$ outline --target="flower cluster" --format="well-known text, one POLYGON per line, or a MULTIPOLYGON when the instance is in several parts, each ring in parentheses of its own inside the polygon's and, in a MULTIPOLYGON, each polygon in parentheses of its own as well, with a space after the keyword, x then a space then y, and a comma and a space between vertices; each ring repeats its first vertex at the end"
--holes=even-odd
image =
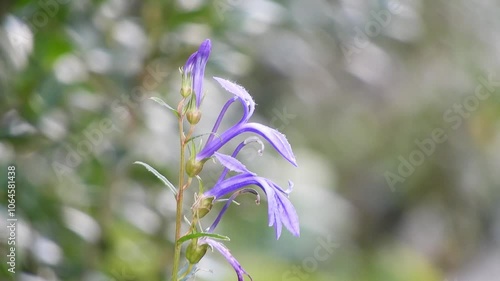
MULTIPOLYGON (((213 232, 222 217, 235 197, 243 192, 251 192, 258 195, 254 190, 245 187, 255 185, 261 188, 267 196, 268 208, 269 226, 274 226, 277 240, 280 236, 284 225, 295 237, 300 235, 298 216, 288 196, 293 185, 290 181, 288 190, 284 190, 274 182, 264 177, 259 176, 249 170, 236 158, 239 152, 244 146, 253 141, 261 142, 255 138, 251 138, 239 144, 231 155, 226 155, 218 152, 224 145, 237 136, 246 132, 251 132, 261 136, 266 140, 287 160, 296 167, 296 160, 289 143, 283 134, 274 129, 259 123, 249 122, 255 108, 255 102, 247 91, 241 86, 222 78, 214 77, 221 87, 233 95, 224 105, 203 148, 188 162, 189 166, 187 171, 192 177, 198 174, 206 160, 215 157, 224 168, 219 179, 213 187, 199 196, 197 202, 218 201, 226 196, 231 195, 212 225, 208 228, 207 232, 213 232), (228 108, 237 101, 243 106, 243 115, 237 123, 222 133, 217 132, 228 108), (227 177, 229 171, 235 171, 236 175, 227 177)), ((210 41, 206 40, 200 47, 188 60, 184 69, 186 77, 192 77, 192 87, 194 91, 197 110, 200 106, 202 98, 204 69, 210 53, 210 41)), ((238 262, 223 244, 205 236, 197 242, 199 246, 207 244, 216 249, 225 257, 235 270, 239 280, 243 280, 243 274, 248 275, 238 262)), ((196 202, 194 208, 197 209, 196 202)))
POLYGON ((250 186, 258 186, 267 197, 269 226, 273 226, 275 230, 276 240, 281 236, 283 226, 294 236, 300 236, 298 216, 288 197, 293 185, 290 181, 289 187, 285 190, 269 179, 258 175, 247 169, 245 165, 237 159, 238 153, 249 143, 256 142, 261 145, 260 154, 264 148, 263 143, 257 136, 262 137, 275 148, 277 152, 293 165, 297 166, 296 160, 289 142, 283 134, 274 129, 259 123, 249 121, 255 109, 255 102, 247 91, 241 86, 222 78, 214 77, 215 81, 231 95, 222 108, 216 121, 206 141, 202 147, 196 147, 191 136, 201 117, 201 106, 203 98, 203 84, 205 69, 211 50, 211 42, 207 39, 200 45, 199 49, 190 56, 181 70, 182 83, 180 92, 183 98, 175 110, 159 99, 155 98, 157 102, 175 112, 179 120, 181 151, 181 163, 179 184, 178 189, 162 175, 149 165, 138 161, 161 179, 176 195, 177 204, 176 227, 176 241, 174 254, 173 281, 178 281, 178 268, 182 242, 191 241, 184 252, 189 266, 184 272, 182 278, 188 277, 189 272, 203 257, 209 248, 218 250, 227 260, 235 270, 239 281, 244 280, 244 275, 249 276, 239 263, 231 254, 224 244, 216 240, 228 240, 227 237, 214 233, 215 229, 231 204, 240 194, 247 193, 254 194, 257 198, 256 202, 260 203, 260 194, 250 186), (180 233, 182 213, 183 191, 189 187, 193 178, 200 180, 200 190, 192 207, 193 214, 188 233, 181 237, 180 233), (203 190, 199 175, 208 159, 216 159, 223 167, 220 177, 214 185, 207 190, 203 190), (223 132, 219 132, 219 127, 228 109, 234 103, 240 103, 243 109, 243 115, 238 122, 223 132), (249 138, 239 144, 231 155, 221 154, 220 149, 237 136, 245 133, 253 133, 257 135, 249 138), (201 227, 201 219, 212 210, 213 203, 226 201, 213 223, 206 230, 201 227), (193 151, 188 159, 184 158, 184 149, 189 142, 193 151), (183 128, 184 118, 189 122, 189 130, 186 134, 183 128), (189 177, 184 181, 184 173, 189 177), (229 171, 233 172, 230 177, 229 171))

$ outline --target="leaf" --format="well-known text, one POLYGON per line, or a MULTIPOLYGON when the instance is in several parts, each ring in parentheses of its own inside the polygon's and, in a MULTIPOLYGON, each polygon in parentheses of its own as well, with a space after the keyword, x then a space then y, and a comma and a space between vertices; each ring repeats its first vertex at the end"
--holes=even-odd
POLYGON ((203 232, 197 232, 199 233, 194 233, 186 235, 178 239, 177 243, 180 244, 181 244, 189 240, 201 237, 209 237, 225 241, 230 241, 229 237, 223 235, 211 233, 203 232))
POLYGON ((177 190, 173 184, 169 182, 167 178, 160 173, 155 169, 149 165, 145 163, 140 161, 137 161, 133 163, 136 164, 138 164, 143 166, 149 171, 152 173, 163 182, 166 186, 170 188, 170 190, 175 194, 173 195, 177 195, 177 190))
POLYGON ((172 111, 176 114, 177 117, 180 117, 179 112, 178 114, 177 110, 170 106, 164 101, 161 99, 157 97, 150 97, 150 99, 154 101, 163 106, 172 111))

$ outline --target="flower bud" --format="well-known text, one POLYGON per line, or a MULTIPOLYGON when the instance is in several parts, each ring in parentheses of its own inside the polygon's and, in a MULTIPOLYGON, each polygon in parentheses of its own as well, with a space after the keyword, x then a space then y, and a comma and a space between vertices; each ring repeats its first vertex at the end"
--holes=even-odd
POLYGON ((199 162, 194 159, 189 159, 186 164, 186 172, 190 177, 194 177, 199 174, 202 170, 203 166, 203 162, 199 162))
POLYGON ((208 244, 206 244, 198 245, 198 239, 192 239, 186 250, 186 257, 190 264, 197 264, 203 257, 206 253, 208 248, 208 244))
POLYGON ((195 125, 200 121, 201 117, 201 111, 195 108, 196 109, 189 110, 186 114, 186 116, 188 121, 191 125, 195 125))
POLYGON ((205 197, 198 201, 196 205, 193 209, 194 214, 198 216, 197 217, 201 219, 202 218, 207 214, 209 213, 212 208, 213 204, 214 197, 205 197))

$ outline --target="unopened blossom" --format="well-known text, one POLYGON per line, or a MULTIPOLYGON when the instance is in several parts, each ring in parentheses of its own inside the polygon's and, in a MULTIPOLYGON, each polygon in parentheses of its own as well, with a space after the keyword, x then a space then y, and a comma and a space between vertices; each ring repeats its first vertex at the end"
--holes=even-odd
POLYGON ((186 62, 183 71, 183 83, 189 84, 185 86, 190 88, 194 91, 196 103, 196 108, 200 107, 203 94, 203 82, 205 69, 211 50, 211 41, 207 39, 203 41, 198 50, 191 55, 186 62))

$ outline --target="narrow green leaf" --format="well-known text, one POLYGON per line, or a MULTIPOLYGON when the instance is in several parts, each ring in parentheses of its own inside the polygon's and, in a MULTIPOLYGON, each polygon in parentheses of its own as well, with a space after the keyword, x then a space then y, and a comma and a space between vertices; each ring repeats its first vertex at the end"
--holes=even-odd
POLYGON ((157 97, 150 97, 150 99, 154 101, 163 106, 172 111, 176 114, 177 117, 179 117, 179 112, 178 114, 177 110, 170 106, 164 101, 161 99, 157 97))
POLYGON ((225 241, 230 241, 229 237, 218 234, 202 232, 197 232, 199 233, 194 233, 186 235, 180 238, 179 239, 176 243, 181 244, 187 241, 195 238, 204 237, 209 237, 225 241))
POLYGON ((167 178, 160 173, 155 169, 149 165, 145 163, 140 161, 137 161, 133 163, 136 164, 138 164, 143 166, 149 171, 152 173, 163 182, 166 186, 170 188, 170 190, 175 194, 173 195, 177 195, 177 190, 173 184, 169 182, 167 178))

